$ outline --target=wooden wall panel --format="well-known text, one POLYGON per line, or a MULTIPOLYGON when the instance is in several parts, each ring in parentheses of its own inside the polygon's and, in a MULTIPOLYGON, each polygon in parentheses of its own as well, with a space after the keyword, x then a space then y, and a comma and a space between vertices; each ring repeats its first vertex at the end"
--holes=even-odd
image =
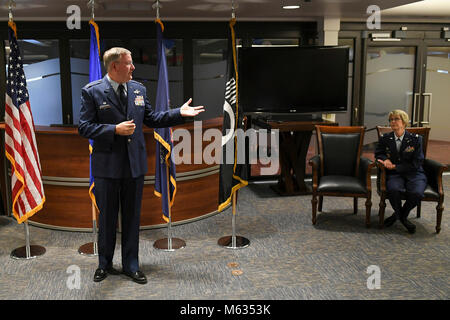
POLYGON ((88 139, 85 139, 76 134, 72 135, 46 134, 37 132, 36 137, 43 176, 81 178, 89 178, 89 146, 88 139))
MULTIPOLYGON (((92 228, 91 202, 88 196, 88 187, 73 187, 49 185, 47 183, 44 188, 46 199, 43 209, 29 219, 32 222, 36 222, 50 226, 66 228, 92 228)), ((219 174, 216 173, 212 175, 197 179, 177 182, 177 192, 172 210, 172 221, 176 222, 194 218, 216 211, 218 206, 218 192, 219 174)), ((162 218, 161 199, 154 195, 154 184, 144 185, 143 198, 141 212, 141 227, 147 227, 166 223, 162 218)))
MULTIPOLYGON (((177 182, 177 191, 172 209, 172 222, 176 222, 194 218, 216 211, 218 207, 218 196, 219 174, 218 173, 198 179, 177 182)), ((143 201, 141 215, 141 226, 157 225, 167 223, 162 219, 161 199, 153 195, 154 185, 145 185, 144 190, 143 201)))
POLYGON ((88 187, 73 187, 49 185, 44 185, 44 190, 46 198, 43 208, 29 219, 30 222, 36 222, 50 226, 69 228, 92 228, 92 219, 91 202, 88 193, 88 187))

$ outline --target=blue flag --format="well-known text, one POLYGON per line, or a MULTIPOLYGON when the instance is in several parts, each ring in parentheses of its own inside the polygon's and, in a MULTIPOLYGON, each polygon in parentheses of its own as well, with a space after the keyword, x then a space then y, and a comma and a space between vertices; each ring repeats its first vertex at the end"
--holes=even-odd
MULTIPOLYGON (((90 44, 89 67, 89 82, 98 80, 102 78, 100 60, 99 35, 98 27, 94 20, 89 20, 90 30, 90 44)), ((89 139, 90 161, 90 175, 89 190, 89 194, 95 206, 97 207, 94 191, 94 178, 92 175, 92 165, 91 167, 92 158, 93 140, 89 139)))
MULTIPOLYGON (((154 193, 162 199, 162 203, 163 219, 168 223, 170 216, 170 209, 173 204, 176 192, 176 174, 175 165, 171 157, 171 152, 173 148, 172 136, 172 132, 171 128, 154 128, 154 136, 156 140, 156 150, 155 189, 154 193)), ((157 32, 157 62, 158 78, 155 108, 155 112, 169 111, 169 91, 168 76, 165 52, 165 48, 163 40, 163 33, 164 27, 159 18, 156 22, 157 32)))

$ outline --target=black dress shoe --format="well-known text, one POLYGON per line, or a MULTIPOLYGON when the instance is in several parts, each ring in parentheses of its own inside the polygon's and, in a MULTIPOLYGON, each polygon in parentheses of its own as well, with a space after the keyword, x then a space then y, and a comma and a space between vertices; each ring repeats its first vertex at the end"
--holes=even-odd
POLYGON ((133 272, 123 272, 126 276, 130 277, 134 282, 141 284, 146 284, 147 282, 147 280, 145 274, 138 270, 139 271, 133 272))
POLYGON ((103 280, 107 277, 108 273, 106 270, 106 269, 97 268, 94 275, 94 282, 99 282, 103 280))
POLYGON ((401 221, 401 222, 405 227, 410 234, 414 234, 416 231, 416 226, 405 218, 403 218, 399 220, 401 221))
POLYGON ((392 226, 396 221, 397 219, 397 215, 395 212, 393 215, 388 218, 384 220, 384 227, 388 227, 392 226))

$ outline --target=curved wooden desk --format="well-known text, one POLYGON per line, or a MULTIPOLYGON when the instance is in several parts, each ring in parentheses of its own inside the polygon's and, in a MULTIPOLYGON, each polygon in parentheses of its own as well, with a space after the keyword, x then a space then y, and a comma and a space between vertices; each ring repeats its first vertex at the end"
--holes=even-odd
MULTIPOLYGON (((89 157, 88 140, 78 134, 77 128, 36 126, 36 136, 42 169, 42 176, 46 200, 43 209, 29 219, 30 224, 61 230, 76 231, 92 231, 91 201, 88 194, 89 182, 89 157)), ((191 164, 181 164, 176 166, 177 176, 177 192, 174 204, 172 208, 172 219, 173 225, 194 221, 217 213, 219 184, 219 164, 194 164, 194 123, 173 127, 174 130, 180 128, 187 129, 191 134, 191 164)), ((154 195, 155 155, 155 140, 153 136, 153 130, 146 128, 144 132, 148 157, 148 171, 145 177, 141 216, 141 229, 167 226, 162 218, 161 199, 154 195)), ((215 128, 221 130, 222 124, 222 118, 216 118, 202 122, 202 132, 195 132, 201 136, 206 129, 215 128)), ((207 141, 203 143, 202 151, 211 142, 207 141)), ((0 129, 4 132, 4 123, 0 129)), ((2 193, 6 190, 2 186, 2 193)))

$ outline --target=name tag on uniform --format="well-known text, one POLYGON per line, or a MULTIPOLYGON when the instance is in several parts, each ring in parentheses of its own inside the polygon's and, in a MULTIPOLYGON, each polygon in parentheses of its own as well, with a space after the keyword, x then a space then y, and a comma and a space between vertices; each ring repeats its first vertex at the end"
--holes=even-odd
POLYGON ((109 109, 112 107, 104 102, 104 104, 100 105, 99 108, 101 110, 109 109))
POLYGON ((135 105, 140 106, 144 106, 145 104, 143 97, 144 96, 136 96, 135 99, 135 105))

